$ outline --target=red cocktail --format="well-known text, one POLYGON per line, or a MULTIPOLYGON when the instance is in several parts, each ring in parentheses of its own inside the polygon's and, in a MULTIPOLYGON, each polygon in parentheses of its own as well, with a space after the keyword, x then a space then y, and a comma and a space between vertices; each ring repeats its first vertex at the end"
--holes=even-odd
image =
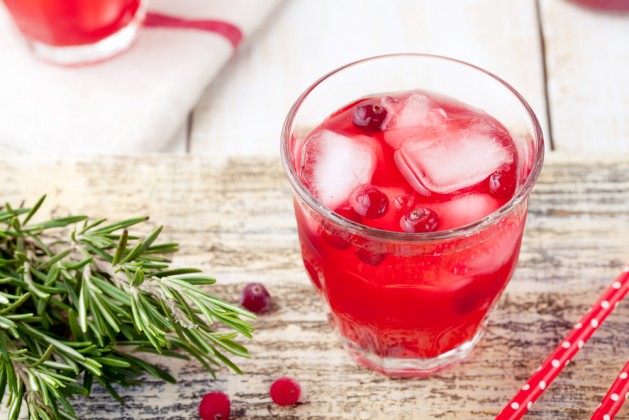
POLYGON ((629 0, 569 0, 572 2, 579 5, 595 10, 610 12, 629 12, 629 0))
POLYGON ((145 13, 146 0, 3 0, 7 8, 11 13, 16 24, 36 54, 47 60, 60 64, 74 64, 102 60, 127 48, 135 38, 145 13))
POLYGON ((526 215, 528 194, 540 170, 544 145, 537 121, 524 101, 509 86, 480 69, 449 59, 419 55, 400 55, 375 58, 352 64, 321 79, 300 98, 288 116, 283 135, 283 159, 295 193, 295 210, 304 264, 315 287, 325 299, 347 347, 355 360, 389 375, 425 375, 464 357, 480 338, 485 318, 510 278, 517 262, 526 215), (317 107, 330 105, 335 97, 338 105, 326 109, 330 115, 325 117, 317 107), (334 112, 344 102, 349 104, 334 112))

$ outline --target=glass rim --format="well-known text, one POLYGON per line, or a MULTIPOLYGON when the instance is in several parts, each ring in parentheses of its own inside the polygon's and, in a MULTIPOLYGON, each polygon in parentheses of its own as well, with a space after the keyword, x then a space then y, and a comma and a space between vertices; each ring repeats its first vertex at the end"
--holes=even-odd
POLYGON ((457 59, 438 55, 418 53, 395 53, 375 56, 357 60, 339 67, 327 73, 306 88, 291 107, 284 122, 281 133, 281 152, 282 164, 294 191, 312 208, 324 218, 333 222, 353 233, 377 238, 407 242, 427 241, 449 239, 471 235, 503 219, 516 207, 527 198, 541 171, 545 152, 543 133, 538 120, 527 101, 508 83, 494 74, 475 65, 457 59), (291 129, 297 113, 308 96, 317 86, 336 74, 348 68, 372 61, 394 58, 414 58, 412 57, 447 62, 465 67, 485 75, 497 82, 513 95, 523 107, 533 126, 533 140, 537 147, 535 159, 530 171, 525 181, 516 192, 513 197, 498 209, 481 219, 469 224, 447 230, 423 233, 412 233, 392 231, 388 231, 354 222, 341 216, 321 203, 301 182, 290 157, 290 147, 291 129))

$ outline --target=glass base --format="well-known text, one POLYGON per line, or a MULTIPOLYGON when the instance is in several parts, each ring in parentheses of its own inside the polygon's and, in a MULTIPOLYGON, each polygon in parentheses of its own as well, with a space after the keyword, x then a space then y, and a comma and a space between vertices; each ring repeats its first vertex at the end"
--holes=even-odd
POLYGON ((343 343, 351 358, 360 364, 388 376, 403 377, 423 377, 432 375, 445 367, 463 360, 471 352, 474 347, 481 339, 485 332, 485 328, 481 327, 474 337, 470 340, 451 350, 437 357, 428 359, 394 358, 381 357, 369 352, 350 340, 343 338, 343 343))
POLYGON ((92 44, 73 46, 53 46, 28 39, 29 45, 35 56, 45 61, 55 64, 69 66, 94 63, 100 62, 110 58, 128 49, 136 39, 142 26, 142 20, 138 19, 134 19, 128 25, 117 32, 97 42, 92 44))

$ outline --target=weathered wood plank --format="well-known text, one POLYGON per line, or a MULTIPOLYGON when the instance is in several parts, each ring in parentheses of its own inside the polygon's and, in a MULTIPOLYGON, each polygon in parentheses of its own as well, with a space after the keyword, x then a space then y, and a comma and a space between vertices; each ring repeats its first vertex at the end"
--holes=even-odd
MULTIPOLYGON (((98 387, 90 398, 77 403, 81 419, 184 419, 195 418, 198 401, 209 390, 220 389, 230 394, 234 417, 241 418, 420 418, 464 419, 493 417, 613 278, 629 254, 629 162, 591 162, 550 159, 534 191, 519 267, 488 327, 488 334, 468 360, 429 379, 390 379, 353 364, 344 353, 301 266, 289 187, 277 161, 233 160, 223 167, 206 158, 156 156, 152 157, 81 159, 52 161, 42 158, 0 158, 1 200, 34 202, 44 191, 50 195, 45 211, 86 213, 115 219, 149 213, 153 222, 166 224, 165 239, 181 242, 183 250, 175 263, 199 266, 220 279, 212 291, 235 303, 240 289, 247 281, 264 281, 275 299, 275 309, 255 321, 256 335, 248 344, 254 359, 239 362, 245 373, 242 377, 222 369, 216 383, 194 362, 159 361, 170 369, 180 383, 171 386, 149 378, 145 384, 122 392, 128 404, 120 406, 98 387), (300 404, 286 409, 271 404, 267 388, 279 375, 289 375, 298 379, 306 392, 300 404)), ((528 419, 571 419, 589 417, 626 359, 629 346, 629 305, 621 305, 533 408, 528 419)))
POLYGON ((246 156, 276 156, 282 123, 290 106, 311 83, 333 69, 355 60, 377 55, 399 52, 429 53, 450 56, 476 64, 500 76, 513 85, 530 102, 546 131, 546 115, 541 46, 534 0, 483 0, 467 1, 397 0, 384 2, 371 0, 322 1, 292 0, 284 3, 248 46, 241 49, 201 99, 195 111, 191 148, 192 154, 210 155, 216 158, 246 156))
POLYGON ((600 13, 577 6, 567 0, 540 0, 548 75, 548 90, 554 146, 557 151, 586 154, 629 153, 629 41, 629 14, 600 13))

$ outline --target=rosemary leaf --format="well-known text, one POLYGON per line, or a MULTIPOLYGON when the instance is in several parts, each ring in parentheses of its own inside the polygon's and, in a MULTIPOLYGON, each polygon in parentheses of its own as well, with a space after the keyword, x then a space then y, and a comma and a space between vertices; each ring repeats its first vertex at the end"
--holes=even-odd
POLYGON ((217 368, 224 366, 241 373, 227 355, 249 358, 248 350, 237 341, 238 337, 251 337, 253 329, 245 319, 253 315, 210 294, 200 287, 213 285, 217 281, 196 268, 174 267, 168 255, 178 251, 177 243, 158 243, 161 225, 143 239, 128 229, 147 221, 148 217, 138 217, 108 224, 106 219, 89 220, 86 216, 70 216, 34 222, 45 201, 44 195, 31 209, 7 204, 0 209, 0 403, 4 398, 10 419, 16 419, 22 406, 26 406, 30 418, 49 419, 76 419, 76 413, 70 402, 77 396, 89 395, 95 380, 119 402, 125 403, 113 385, 129 386, 141 383, 141 375, 147 373, 168 382, 176 382, 169 373, 138 356, 154 354, 175 358, 194 358, 215 378, 217 368))

